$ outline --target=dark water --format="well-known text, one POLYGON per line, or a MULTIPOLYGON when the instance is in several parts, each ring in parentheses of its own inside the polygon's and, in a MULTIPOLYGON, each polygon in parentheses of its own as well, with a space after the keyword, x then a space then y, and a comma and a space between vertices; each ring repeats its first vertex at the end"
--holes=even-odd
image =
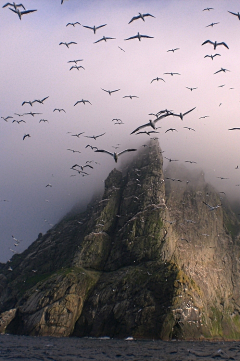
POLYGON ((4 361, 9 360, 13 361, 16 360, 37 360, 46 361, 50 360, 59 361, 72 361, 79 360, 83 361, 98 360, 112 360, 120 360, 139 361, 143 360, 150 361, 154 361, 158 360, 165 361, 189 361, 196 360, 200 361, 217 360, 236 360, 240 361, 240 342, 199 342, 173 341, 169 342, 159 341, 142 341, 109 339, 67 338, 37 337, 22 336, 4 335, 0 335, 0 359, 4 361))

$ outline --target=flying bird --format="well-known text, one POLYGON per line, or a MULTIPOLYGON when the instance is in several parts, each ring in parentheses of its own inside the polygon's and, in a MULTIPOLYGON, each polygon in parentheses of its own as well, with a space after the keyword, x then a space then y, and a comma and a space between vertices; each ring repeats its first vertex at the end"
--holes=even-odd
POLYGON ((149 136, 153 133, 160 133, 154 130, 151 131, 141 131, 136 133, 136 135, 139 134, 147 134, 149 136))
POLYGON ((35 115, 39 115, 43 113, 29 112, 28 113, 24 113, 24 115, 30 115, 34 117, 35 115))
POLYGON ((94 146, 92 146, 88 144, 85 148, 86 148, 90 147, 92 150, 96 149, 97 151, 98 148, 94 146))
POLYGON ((197 162, 193 161, 192 161, 186 160, 188 161, 184 161, 189 163, 192 164, 197 164, 197 162))
POLYGON ((40 118, 39 123, 41 122, 45 122, 43 123, 48 122, 49 122, 49 121, 45 119, 41 119, 40 118))
POLYGON ((123 98, 129 98, 131 99, 136 98, 140 98, 138 96, 130 95, 126 96, 123 96, 123 98))
POLYGON ((28 134, 24 134, 23 139, 24 140, 26 139, 24 138, 31 137, 29 133, 28 134))
POLYGON ((156 120, 151 120, 150 118, 149 122, 138 127, 133 131, 129 134, 133 134, 137 132, 141 129, 145 127, 151 126, 155 131, 156 129, 156 125, 155 125, 157 121, 159 121, 161 119, 170 115, 171 115, 173 114, 169 112, 165 112, 167 113, 163 114, 155 119, 156 120))
POLYGON ((85 100, 83 99, 81 100, 76 102, 74 105, 75 106, 80 103, 83 103, 85 105, 87 103, 91 104, 92 106, 92 104, 89 100, 85 100))
POLYGON ((80 66, 74 65, 76 66, 72 66, 69 70, 76 69, 79 71, 80 68, 84 69, 84 70, 86 69, 82 66, 80 66))
POLYGON ((230 178, 220 177, 216 177, 222 180, 228 179, 230 178))
POLYGON ((16 4, 14 1, 12 4, 8 2, 9 3, 7 3, 1 7, 4 8, 8 6, 13 6, 16 11, 18 7, 22 7, 25 11, 26 10, 23 4, 16 4))
POLYGON ((124 52, 125 52, 124 48, 123 50, 119 45, 118 48, 124 52))
POLYGON ((45 97, 42 99, 37 99, 32 102, 39 102, 37 103, 43 104, 44 101, 50 97, 48 96, 46 97, 45 97))
POLYGON ((169 132, 167 131, 173 131, 171 132, 176 131, 178 131, 174 128, 170 128, 166 130, 165 133, 169 132))
POLYGON ((73 44, 77 44, 78 43, 71 41, 73 42, 67 42, 69 43, 65 42, 60 42, 59 45, 65 45, 68 49, 69 47, 69 46, 73 44))
POLYGON ((170 158, 164 157, 166 159, 170 162, 177 161, 179 160, 175 160, 170 158))
POLYGON ((81 135, 85 133, 83 132, 80 133, 71 135, 71 136, 75 136, 79 138, 80 136, 81 135))
POLYGON ((174 54, 175 51, 181 49, 179 48, 173 48, 175 49, 170 49, 166 51, 169 52, 173 52, 174 54))
POLYGON ((212 23, 206 26, 206 27, 210 27, 211 26, 212 27, 217 24, 219 24, 219 22, 214 22, 216 23, 212 23))
POLYGON ((209 57, 213 60, 214 57, 217 56, 221 56, 221 55, 217 53, 213 55, 205 55, 204 58, 209 57))
POLYGON ((78 25, 76 24, 81 25, 79 22, 75 22, 73 23, 68 23, 67 22, 66 27, 70 25, 74 27, 76 26, 74 25, 78 25))
POLYGON ((29 105, 33 106, 33 103, 37 101, 35 100, 33 101, 23 101, 22 106, 25 104, 31 104, 29 105))
POLYGON ((177 75, 181 75, 181 74, 174 72, 167 72, 163 74, 165 74, 172 75, 170 76, 177 75))
POLYGON ((195 131, 195 129, 188 127, 182 127, 187 129, 190 130, 195 131))
POLYGON ((83 61, 83 59, 80 59, 76 60, 71 60, 67 62, 70 63, 75 63, 77 66, 77 64, 79 61, 83 61))
POLYGON ((213 8, 207 8, 203 9, 203 11, 209 11, 215 9, 213 8))
POLYGON ((56 111, 61 112, 62 111, 66 113, 66 111, 64 109, 56 108, 52 111, 55 112, 56 111))
POLYGON ((112 92, 113 93, 118 91, 121 89, 111 90, 106 90, 102 88, 101 89, 106 92, 107 92, 110 96, 112 92))
POLYGON ((207 205, 210 211, 216 210, 218 208, 222 206, 220 205, 214 206, 210 206, 210 205, 203 201, 204 204, 207 205))
POLYGON ((153 79, 152 80, 150 83, 154 82, 152 81, 157 81, 161 80, 165 82, 166 81, 162 78, 157 77, 153 79))
POLYGON ((185 87, 188 89, 192 91, 196 89, 197 89, 197 87, 193 88, 189 87, 185 87))
POLYGON ((23 15, 37 11, 38 10, 27 10, 21 11, 18 9, 7 8, 10 10, 14 12, 18 15, 18 16, 21 21, 22 15, 23 15))
POLYGON ((119 156, 127 152, 137 151, 137 149, 127 149, 122 151, 118 153, 116 152, 112 152, 114 153, 104 150, 100 150, 98 149, 94 152, 101 152, 111 155, 114 159, 117 164, 118 158, 119 156))
POLYGON ((137 35, 130 37, 126 39, 123 40, 129 40, 137 38, 140 42, 141 40, 141 38, 154 38, 154 37, 146 35, 141 35, 138 31, 137 35))
POLYGON ((188 111, 184 113, 177 114, 171 113, 171 115, 180 117, 182 121, 183 119, 183 117, 194 110, 196 107, 193 108, 188 111))
POLYGON ((230 72, 231 71, 223 68, 221 68, 221 69, 215 72, 214 74, 216 74, 222 71, 222 72, 226 72, 226 71, 230 72))
POLYGON ((229 130, 240 130, 240 128, 239 127, 236 127, 228 129, 229 130))
POLYGON ((107 133, 103 133, 99 135, 87 136, 83 136, 89 138, 93 138, 95 140, 99 137, 103 136, 103 135, 107 133))
POLYGON ((237 16, 240 21, 240 13, 239 12, 237 13, 233 13, 235 12, 227 11, 231 14, 237 16))
POLYGON ((225 46, 228 50, 229 49, 228 45, 224 42, 219 42, 219 43, 216 41, 212 42, 214 41, 207 40, 201 44, 203 45, 209 43, 213 45, 214 46, 214 50, 215 50, 217 46, 221 45, 225 46))
POLYGON ((102 38, 94 42, 95 43, 102 42, 100 41, 105 41, 106 42, 108 40, 115 39, 117 38, 107 37, 103 36, 102 38))
POLYGON ((96 34, 96 30, 100 28, 104 27, 108 24, 104 24, 96 27, 95 24, 93 27, 81 25, 84 27, 88 29, 89 29, 93 30, 94 34, 96 34))
POLYGON ((76 152, 77 153, 82 153, 79 151, 71 149, 66 149, 74 153, 76 152))
POLYGON ((1 118, 5 120, 7 123, 8 119, 14 118, 11 116, 3 117, 2 115, 1 118))
POLYGON ((140 13, 137 13, 140 15, 135 16, 130 20, 128 24, 129 24, 134 21, 138 19, 143 19, 141 20, 145 21, 144 17, 151 16, 149 17, 154 17, 154 18, 156 17, 148 13, 144 14, 140 13))

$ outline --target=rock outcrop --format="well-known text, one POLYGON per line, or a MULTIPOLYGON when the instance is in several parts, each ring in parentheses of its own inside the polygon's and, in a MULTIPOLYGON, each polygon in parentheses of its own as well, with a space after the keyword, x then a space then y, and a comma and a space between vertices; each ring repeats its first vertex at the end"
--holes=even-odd
POLYGON ((76 336, 98 336, 172 339, 240 339, 240 297, 239 238, 240 224, 226 202, 221 201, 218 193, 205 180, 202 172, 193 174, 180 167, 169 167, 164 176, 162 155, 157 141, 151 141, 122 172, 114 169, 105 181, 105 189, 102 199, 94 202, 82 213, 68 216, 44 235, 40 234, 38 238, 25 252, 13 256, 11 262, 12 271, 8 270, 9 264, 0 266, 0 332, 29 335, 76 336), (205 203, 213 206, 220 205, 212 210, 205 203))

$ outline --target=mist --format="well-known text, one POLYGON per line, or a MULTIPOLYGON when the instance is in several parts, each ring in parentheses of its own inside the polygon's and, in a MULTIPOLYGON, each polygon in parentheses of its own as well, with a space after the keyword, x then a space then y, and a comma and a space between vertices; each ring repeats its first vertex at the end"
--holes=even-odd
MULTIPOLYGON (((228 11, 239 12, 239 2, 235 0, 202 1, 192 0, 141 1, 119 0, 86 1, 70 0, 60 4, 61 0, 24 0, 25 9, 38 9, 34 13, 23 15, 22 20, 7 8, 0 8, 1 34, 0 51, 2 55, 0 67, 1 79, 0 117, 13 116, 6 121, 0 118, 1 130, 0 226, 0 262, 6 262, 13 254, 10 248, 19 253, 28 247, 37 237, 38 233, 45 233, 77 204, 82 204, 83 210, 94 194, 103 192, 105 178, 114 167, 121 168, 132 154, 121 154, 117 164, 109 154, 94 152, 87 144, 112 152, 132 148, 141 149, 151 136, 144 134, 129 134, 136 128, 156 117, 148 115, 167 108, 178 114, 197 107, 183 118, 169 116, 159 121, 156 136, 163 151, 164 170, 169 162, 166 158, 176 159, 190 170, 200 169, 204 171, 206 181, 214 185, 218 191, 224 191, 229 199, 239 203, 240 161, 238 152, 240 132, 227 129, 240 126, 239 114, 240 108, 239 86, 240 82, 239 64, 240 46, 239 36, 240 24, 236 16, 230 15, 228 11), (229 49, 219 45, 215 51, 211 44, 201 45, 207 39, 227 42, 229 49), (68 22, 77 22, 88 26, 108 24, 95 32, 80 25, 66 26, 68 22), (87 175, 80 174, 72 168, 74 164, 83 165, 90 164, 93 168, 85 168, 87 175), (127 23, 140 12, 155 16, 127 23), (74 64, 67 62, 76 59, 84 59, 78 63, 86 69, 69 69, 74 64), (139 33, 154 37, 153 38, 124 40, 139 33), (41 104, 36 102, 31 106, 22 102, 49 97, 41 104), (96 43, 103 35, 116 38, 96 43), (12 235, 22 241, 15 249, 12 235), (80 99, 90 100, 90 103, 74 105, 80 99), (77 42, 68 48, 59 42, 77 42), (30 111, 42 114, 16 116, 30 111), (223 67, 231 71, 213 74, 223 67), (214 60, 203 56, 218 53, 214 60), (181 74, 174 76, 163 74, 167 72, 177 72, 181 74), (113 118, 121 119, 123 124, 114 124, 113 118), (103 90, 120 90, 110 95, 103 90), (161 76, 165 81, 150 81, 161 76), (135 95, 139 98, 122 98, 127 95, 135 95), (56 108, 63 108, 66 112, 52 111, 56 108), (207 7, 214 7, 213 11, 202 11, 207 7), (213 22, 220 22, 212 27, 205 27, 213 22), (95 140, 87 137, 102 135, 95 140), (17 123, 12 121, 21 119, 26 122, 17 123), (166 50, 180 48, 173 53, 166 50), (191 92, 187 87, 198 88, 191 92), (166 132, 170 127, 177 130, 166 132), (31 135, 23 140, 24 134, 31 135), (186 160, 197 163, 187 164, 186 160), (48 122, 38 122, 43 118, 48 122), (74 135, 84 132, 78 137, 74 135)), ((6 2, 1 0, 2 7, 6 2)))

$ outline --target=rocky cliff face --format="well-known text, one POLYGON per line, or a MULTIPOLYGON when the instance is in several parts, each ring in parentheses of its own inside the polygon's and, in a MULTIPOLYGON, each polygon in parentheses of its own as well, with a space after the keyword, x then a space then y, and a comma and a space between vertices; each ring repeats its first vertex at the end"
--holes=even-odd
POLYGON ((31 335, 76 336, 99 336, 173 339, 240 339, 240 303, 239 234, 240 226, 235 214, 224 204, 212 211, 202 201, 214 206, 221 203, 218 193, 209 185, 205 183, 203 173, 192 174, 178 167, 169 167, 163 176, 161 151, 156 141, 151 141, 148 147, 139 152, 131 164, 122 172, 114 169, 105 181, 105 191, 101 200, 91 204, 85 212, 67 217, 45 235, 41 235, 23 254, 13 256, 11 264, 13 271, 8 271, 9 265, 0 265, 0 332, 31 335))

